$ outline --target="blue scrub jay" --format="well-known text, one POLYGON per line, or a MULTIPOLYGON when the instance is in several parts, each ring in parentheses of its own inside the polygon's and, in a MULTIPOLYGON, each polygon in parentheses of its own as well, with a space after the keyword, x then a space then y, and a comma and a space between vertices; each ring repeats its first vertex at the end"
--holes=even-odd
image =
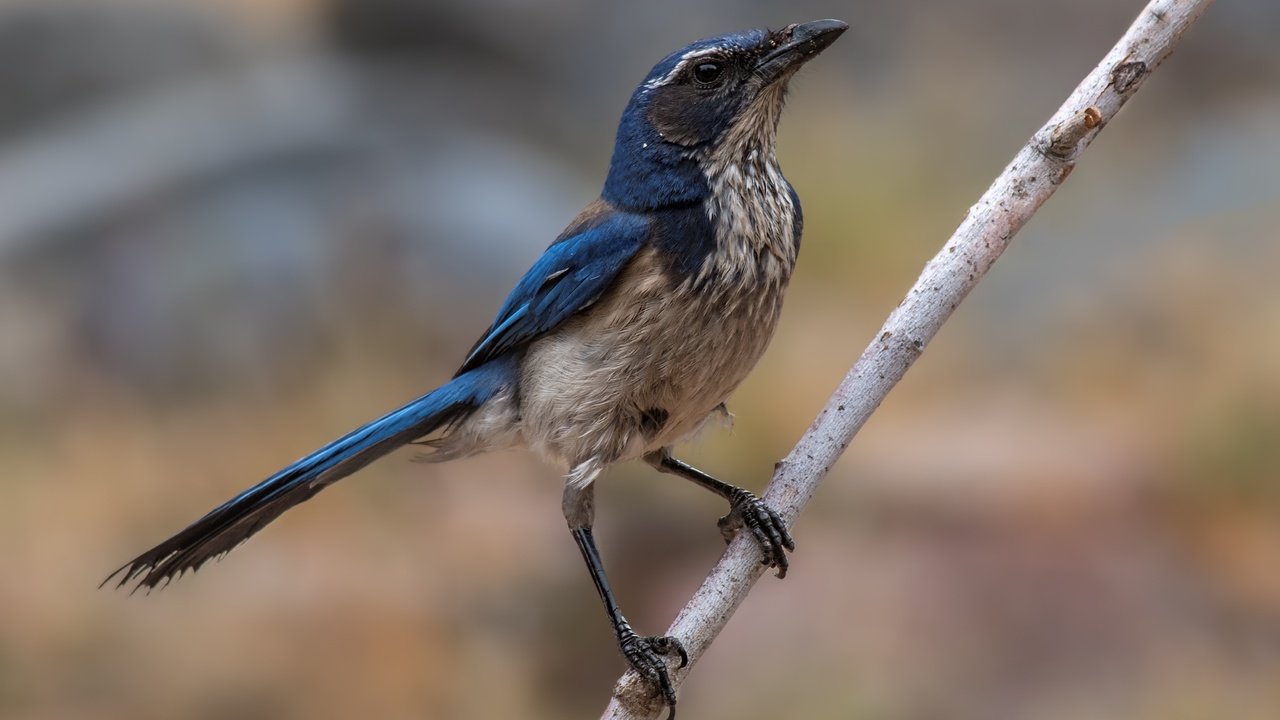
POLYGON ((640 636, 630 627, 615 601, 592 535, 594 482, 609 465, 638 457, 660 471, 683 477, 727 499, 731 509, 719 523, 727 538, 743 528, 756 538, 764 562, 784 577, 794 544, 782 520, 754 494, 710 476, 671 456, 670 447, 694 434, 711 416, 726 413, 724 403, 761 356, 773 335, 800 244, 802 217, 798 196, 781 173, 775 154, 776 130, 790 77, 847 29, 843 21, 821 20, 773 31, 755 30, 697 41, 660 61, 633 93, 621 119, 612 160, 601 196, 586 207, 523 276, 449 382, 312 453, 238 495, 116 571, 121 583, 150 589, 231 550, 288 509, 400 446, 416 442, 434 448, 426 459, 442 461, 524 444, 568 471, 561 507, 609 616, 623 656, 660 693, 674 715, 676 698, 664 656, 688 658, 675 638, 640 636))

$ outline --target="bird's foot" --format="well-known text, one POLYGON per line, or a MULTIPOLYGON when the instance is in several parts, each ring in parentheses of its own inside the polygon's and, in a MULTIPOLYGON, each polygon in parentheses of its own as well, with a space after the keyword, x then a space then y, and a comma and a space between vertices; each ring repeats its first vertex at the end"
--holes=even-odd
POLYGON ((762 565, 777 568, 777 577, 785 578, 789 565, 786 551, 794 551, 795 544, 780 516, 755 495, 747 490, 737 489, 730 499, 731 508, 729 513, 719 519, 718 524, 726 542, 731 541, 744 526, 751 532, 763 554, 762 565))
POLYGON ((682 645, 676 638, 669 636, 639 636, 633 632, 628 631, 620 640, 620 650, 634 670, 654 686, 661 695, 670 712, 667 720, 674 720, 675 716, 676 695, 664 657, 677 655, 680 659, 679 669, 685 667, 688 662, 688 655, 682 645))

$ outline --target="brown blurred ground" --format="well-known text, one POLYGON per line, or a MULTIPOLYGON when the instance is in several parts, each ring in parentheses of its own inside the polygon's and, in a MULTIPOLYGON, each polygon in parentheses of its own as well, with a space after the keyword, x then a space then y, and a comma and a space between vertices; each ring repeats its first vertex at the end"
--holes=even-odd
MULTIPOLYGON (((735 431, 708 433, 687 459, 758 489, 919 270, 994 175, 1143 6, 1141 0, 800 3, 639 3, 622 10, 568 0, 537 3, 284 0, 192 3, 0 1, 0 656, 0 716, 8 718, 593 718, 622 666, 558 510, 558 475, 519 452, 429 467, 400 452, 294 511, 228 558, 148 598, 94 589, 109 570, 275 468, 446 378, 520 272, 598 188, 620 106, 652 61, 693 37, 834 15, 855 28, 797 81, 781 138, 783 165, 806 203, 806 242, 779 338, 734 402, 735 431)), ((1277 718, 1280 712, 1280 200, 1279 5, 1219 2, 1088 155, 852 445, 795 531, 799 547, 787 581, 764 580, 681 692, 682 716, 698 718, 1086 719, 1277 718)), ((715 499, 637 466, 618 470, 602 484, 600 538, 622 600, 640 629, 663 629, 719 553, 715 499)))

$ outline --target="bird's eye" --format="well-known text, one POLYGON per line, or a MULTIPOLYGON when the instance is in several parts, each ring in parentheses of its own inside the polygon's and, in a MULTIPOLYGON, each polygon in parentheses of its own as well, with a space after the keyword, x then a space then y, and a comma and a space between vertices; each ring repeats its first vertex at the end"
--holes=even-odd
POLYGON ((722 67, 719 63, 713 62, 703 62, 694 67, 693 76, 696 81, 701 84, 708 85, 716 82, 722 76, 722 67))

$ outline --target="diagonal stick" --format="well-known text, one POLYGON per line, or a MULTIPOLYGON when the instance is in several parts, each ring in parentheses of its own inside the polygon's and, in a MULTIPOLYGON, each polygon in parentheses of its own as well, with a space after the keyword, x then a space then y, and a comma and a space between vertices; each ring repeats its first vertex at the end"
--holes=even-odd
MULTIPOLYGON (((837 388, 804 436, 777 468, 763 498, 791 525, 811 498, 821 480, 859 430, 961 302, 1005 250, 1014 235, 1069 176, 1080 154, 1167 56, 1213 0, 1151 0, 1117 44, 1071 94, 1063 105, 1017 154, 968 213, 941 251, 926 265, 920 277, 837 388)), ((719 633, 763 572, 758 549, 749 534, 740 532, 667 632, 681 641, 689 654, 690 666, 671 672, 672 681, 678 685, 719 633)), ((657 717, 664 707, 634 671, 628 671, 620 680, 601 720, 635 720, 657 717)))

